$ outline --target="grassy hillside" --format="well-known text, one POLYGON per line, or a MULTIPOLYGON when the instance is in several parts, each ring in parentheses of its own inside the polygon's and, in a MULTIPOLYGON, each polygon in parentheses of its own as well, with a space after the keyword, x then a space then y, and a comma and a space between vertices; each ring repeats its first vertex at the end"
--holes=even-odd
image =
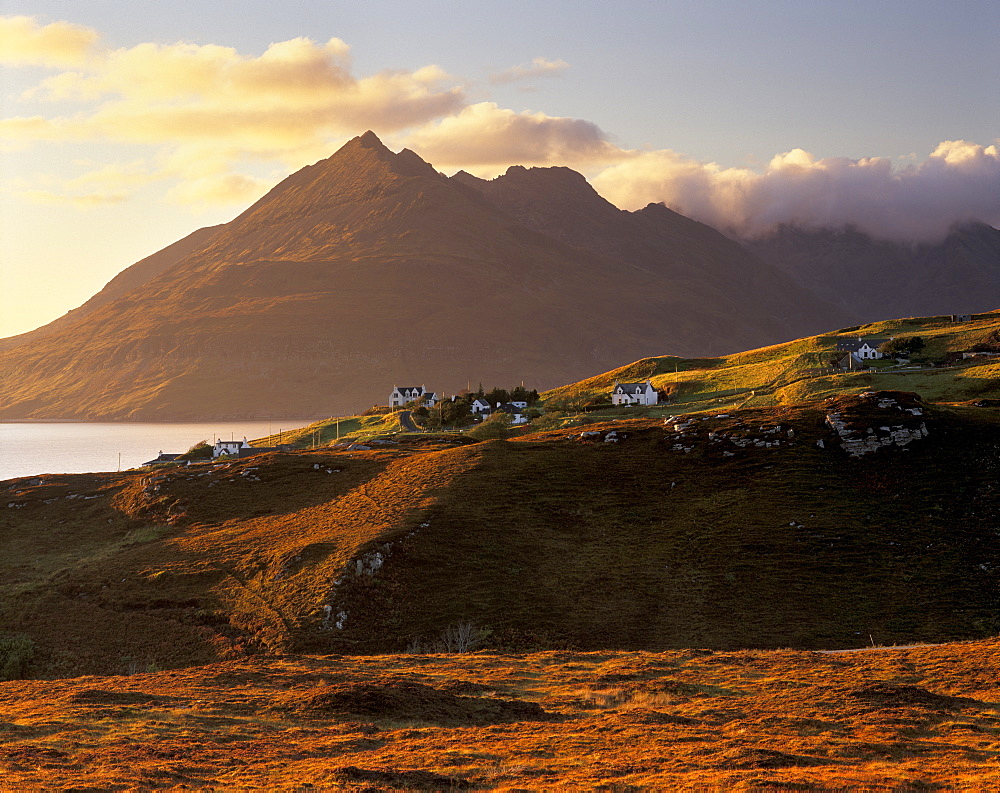
MULTIPOLYGON (((654 420, 618 421, 586 428, 595 435, 558 430, 509 441, 468 444, 437 437, 427 444, 401 442, 362 452, 322 449, 165 471, 23 479, 0 484, 0 625, 34 643, 29 673, 38 677, 120 671, 129 664, 170 668, 259 651, 380 652, 435 646, 449 629, 465 623, 491 648, 625 649, 854 646, 874 640, 883 643, 977 637, 998 633, 1000 544, 997 534, 1000 419, 995 408, 930 409, 918 418, 889 411, 869 422, 926 422, 927 438, 849 459, 824 423, 824 408, 807 406, 755 409, 673 430, 654 420), (613 429, 619 442, 602 440, 613 429)), ((856 407, 849 396, 834 405, 846 415, 856 407)))
POLYGON ((334 417, 314 422, 304 427, 283 432, 280 437, 276 435, 266 436, 252 441, 252 445, 261 446, 272 446, 279 442, 293 444, 301 448, 312 448, 335 444, 344 441, 358 441, 391 433, 395 434, 402 431, 398 413, 384 413, 386 414, 334 417))
POLYGON ((0 741, 0 767, 6 789, 141 790, 168 788, 239 790, 555 790, 996 790, 1000 783, 996 759, 1000 721, 995 700, 1000 664, 1000 644, 995 640, 935 647, 871 650, 834 656, 794 651, 578 653, 352 656, 284 656, 232 661, 179 671, 59 681, 17 681, 0 686, 3 737, 0 741))
POLYGON ((947 317, 912 318, 884 321, 719 358, 686 359, 669 356, 648 358, 588 379, 543 393, 546 403, 579 406, 588 400, 607 398, 613 383, 650 379, 656 388, 671 392, 671 413, 677 408, 696 411, 720 408, 757 407, 802 404, 840 393, 858 393, 873 389, 913 391, 932 401, 959 402, 994 394, 1000 373, 1000 359, 978 358, 962 361, 959 354, 978 345, 988 345, 1000 352, 1000 312, 993 312, 964 323, 951 322, 947 317), (833 373, 827 363, 839 340, 860 336, 890 337, 920 335, 927 347, 912 360, 913 367, 896 366, 894 361, 873 361, 874 371, 833 373))

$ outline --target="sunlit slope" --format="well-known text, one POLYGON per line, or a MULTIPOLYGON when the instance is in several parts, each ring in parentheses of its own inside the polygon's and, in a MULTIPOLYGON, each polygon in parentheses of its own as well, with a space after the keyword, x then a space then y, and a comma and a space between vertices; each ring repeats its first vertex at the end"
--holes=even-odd
POLYGON ((1000 351, 1000 312, 977 315, 971 322, 953 322, 947 317, 911 318, 884 321, 718 358, 687 359, 670 356, 646 358, 603 374, 544 393, 544 398, 554 404, 562 402, 573 405, 607 398, 614 383, 650 379, 656 388, 670 392, 672 404, 694 410, 727 407, 760 407, 805 403, 839 393, 855 393, 872 389, 913 391, 930 400, 955 402, 997 395, 1000 358, 977 358, 962 360, 960 353, 982 346, 1000 351), (898 366, 891 360, 872 362, 875 371, 833 372, 828 361, 840 340, 869 336, 883 338, 919 335, 927 346, 913 361, 914 366, 898 366))
POLYGON ((1000 632, 998 602, 1000 429, 994 408, 928 409, 926 439, 852 460, 837 446, 820 408, 751 409, 731 419, 711 419, 681 440, 656 420, 621 421, 587 428, 597 436, 568 438, 565 430, 509 442, 491 442, 427 451, 403 443, 360 452, 322 450, 146 474, 44 477, 3 483, 8 508, 0 510, 0 618, 7 630, 27 634, 37 644, 36 674, 57 675, 116 670, 125 658, 141 658, 162 668, 256 651, 396 652, 462 623, 473 625, 496 648, 834 647, 855 645, 867 633, 884 643, 978 637, 1000 632), (783 444, 724 450, 706 432, 740 432, 783 444), (616 443, 602 440, 612 428, 624 435, 616 443))

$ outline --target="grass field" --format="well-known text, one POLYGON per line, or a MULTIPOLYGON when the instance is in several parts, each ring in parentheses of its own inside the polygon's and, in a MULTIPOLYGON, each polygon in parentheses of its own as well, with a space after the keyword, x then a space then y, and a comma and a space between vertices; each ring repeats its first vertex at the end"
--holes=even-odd
POLYGON ((512 790, 593 789, 606 790, 733 789, 991 790, 1000 786, 1000 709, 995 688, 1000 671, 1000 644, 993 640, 936 647, 872 650, 836 655, 781 650, 728 652, 688 649, 658 653, 564 652, 513 654, 264 657, 167 672, 55 681, 19 681, 0 684, 0 774, 6 789, 219 789, 512 790))
POLYGON ((952 361, 955 356, 980 344, 995 345, 1000 351, 1000 313, 993 312, 964 323, 951 322, 948 317, 912 318, 873 323, 845 332, 826 334, 719 358, 683 359, 669 356, 644 359, 612 371, 544 393, 546 404, 580 404, 591 399, 606 399, 614 383, 650 379, 656 388, 671 392, 670 404, 660 410, 665 413, 803 404, 841 393, 857 393, 872 389, 915 391, 930 401, 961 402, 993 393, 1000 373, 1000 360, 986 358, 952 361), (873 362, 873 372, 832 372, 827 361, 840 339, 864 336, 883 338, 913 335, 923 338, 927 347, 912 361, 917 368, 910 370, 890 362, 873 362))

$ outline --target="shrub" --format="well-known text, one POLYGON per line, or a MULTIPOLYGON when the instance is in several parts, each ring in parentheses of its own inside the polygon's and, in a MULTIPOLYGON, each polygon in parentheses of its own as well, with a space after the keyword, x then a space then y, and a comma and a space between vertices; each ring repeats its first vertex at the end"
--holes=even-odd
POLYGON ((207 440, 203 440, 191 447, 188 451, 181 455, 180 459, 189 460, 211 459, 214 448, 209 444, 207 440))
POLYGON ((924 340, 919 336, 901 336, 889 340, 881 344, 877 349, 884 355, 900 355, 905 356, 913 353, 918 352, 924 348, 925 344, 924 340))
POLYGON ((494 413, 487 419, 479 425, 467 431, 467 435, 477 440, 500 440, 508 438, 510 434, 511 416, 504 412, 499 411, 494 413))
POLYGON ((410 640, 405 652, 416 654, 431 653, 462 653, 471 652, 481 648, 486 645, 492 632, 489 628, 483 629, 478 628, 468 621, 462 621, 456 625, 447 627, 436 640, 432 639, 428 640, 421 637, 410 640))
POLYGON ((34 654, 34 642, 28 635, 19 633, 1 633, 0 638, 0 680, 8 680, 23 679, 27 676, 29 667, 34 654))
POLYGON ((542 431, 560 428, 568 414, 556 411, 539 416, 531 419, 529 427, 534 431, 542 431))

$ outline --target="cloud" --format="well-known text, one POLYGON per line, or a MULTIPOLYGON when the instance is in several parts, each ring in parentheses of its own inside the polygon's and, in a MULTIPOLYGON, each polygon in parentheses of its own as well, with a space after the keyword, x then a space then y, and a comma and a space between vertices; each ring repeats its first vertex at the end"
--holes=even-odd
MULTIPOLYGON (((894 163, 885 158, 819 158, 800 148, 776 155, 764 169, 727 168, 689 158, 670 150, 636 151, 619 148, 599 126, 586 120, 503 108, 490 101, 469 105, 462 82, 435 65, 358 76, 353 72, 350 47, 338 37, 320 43, 304 37, 273 43, 260 53, 249 54, 221 45, 143 43, 118 50, 103 45, 97 31, 67 22, 44 24, 29 16, 0 17, 0 64, 44 66, 51 71, 21 96, 31 111, 0 118, 0 151, 64 142, 98 142, 150 148, 142 164, 100 166, 72 179, 40 179, 15 191, 30 201, 68 201, 85 206, 122 200, 140 186, 161 179, 171 201, 235 203, 253 199, 287 172, 328 155, 346 139, 368 129, 414 150, 437 167, 493 176, 512 165, 568 165, 594 176, 595 188, 624 209, 659 201, 710 225, 755 237, 785 222, 812 227, 854 225, 879 237, 925 241, 943 236, 954 223, 975 218, 1000 226, 1000 157, 997 146, 944 140, 922 161, 910 154, 894 163)), ((495 84, 563 73, 568 64, 540 57, 489 78, 495 84)))
POLYGON ((61 21, 41 26, 32 16, 2 16, 0 20, 0 64, 69 67, 83 65, 91 56, 99 40, 99 34, 92 29, 61 21))
MULTIPOLYGON (((121 203, 128 199, 131 188, 162 178, 150 170, 144 161, 139 160, 129 163, 118 163, 102 166, 68 179, 48 175, 36 176, 29 187, 24 178, 17 180, 13 190, 17 195, 32 203, 53 204, 67 204, 82 208, 121 203)), ((91 163, 79 163, 86 167, 91 163)))
POLYGON ((974 219, 1000 226, 1000 154, 996 145, 984 146, 966 141, 943 141, 923 162, 897 167, 886 158, 817 158, 800 148, 775 156, 763 172, 699 162, 667 150, 644 152, 604 170, 593 181, 596 190, 621 208, 634 209, 652 202, 662 202, 681 213, 714 226, 751 238, 761 236, 783 223, 812 227, 840 227, 851 225, 880 238, 910 241, 940 240, 954 224, 974 219))
POLYGON ((551 60, 541 57, 536 57, 528 64, 518 65, 489 77, 489 82, 493 84, 504 84, 537 77, 558 75, 569 67, 568 63, 559 59, 551 60))
POLYGON ((606 135, 596 124, 580 119, 549 116, 543 113, 517 112, 502 108, 490 101, 464 107, 460 112, 418 129, 405 138, 405 143, 434 165, 460 167, 479 173, 488 172, 497 173, 510 164, 535 165, 574 165, 579 167, 614 162, 629 155, 609 142, 606 135))
POLYGON ((214 175, 185 180, 167 192, 167 199, 175 203, 186 204, 248 204, 262 197, 273 185, 272 181, 237 173, 222 173, 214 175))
POLYGON ((83 209, 112 204, 124 203, 129 198, 128 194, 124 192, 104 192, 75 195, 38 189, 21 192, 20 196, 33 203, 44 204, 69 205, 83 209))
MULTIPOLYGON (((77 69, 50 74, 27 92, 23 99, 41 103, 52 101, 80 103, 80 111, 63 115, 14 116, 0 119, 0 145, 9 149, 42 142, 95 141, 155 146, 160 159, 192 163, 186 151, 196 152, 201 163, 194 172, 176 169, 163 175, 203 180, 206 175, 197 171, 207 162, 212 166, 211 185, 176 190, 173 197, 200 196, 202 200, 238 194, 238 185, 250 186, 256 177, 231 173, 227 180, 218 174, 245 158, 280 162, 290 170, 332 152, 331 141, 371 128, 383 135, 422 124, 460 110, 466 103, 462 87, 438 67, 431 65, 411 71, 384 71, 359 78, 352 73, 349 45, 334 37, 322 44, 303 37, 272 44, 260 55, 245 55, 230 47, 214 45, 143 43, 129 48, 96 50, 91 36, 87 58, 78 57, 77 69)), ((41 27, 29 17, 13 18, 22 27, 43 32, 54 41, 53 25, 41 27)), ((60 22, 67 30, 83 30, 60 22)))

